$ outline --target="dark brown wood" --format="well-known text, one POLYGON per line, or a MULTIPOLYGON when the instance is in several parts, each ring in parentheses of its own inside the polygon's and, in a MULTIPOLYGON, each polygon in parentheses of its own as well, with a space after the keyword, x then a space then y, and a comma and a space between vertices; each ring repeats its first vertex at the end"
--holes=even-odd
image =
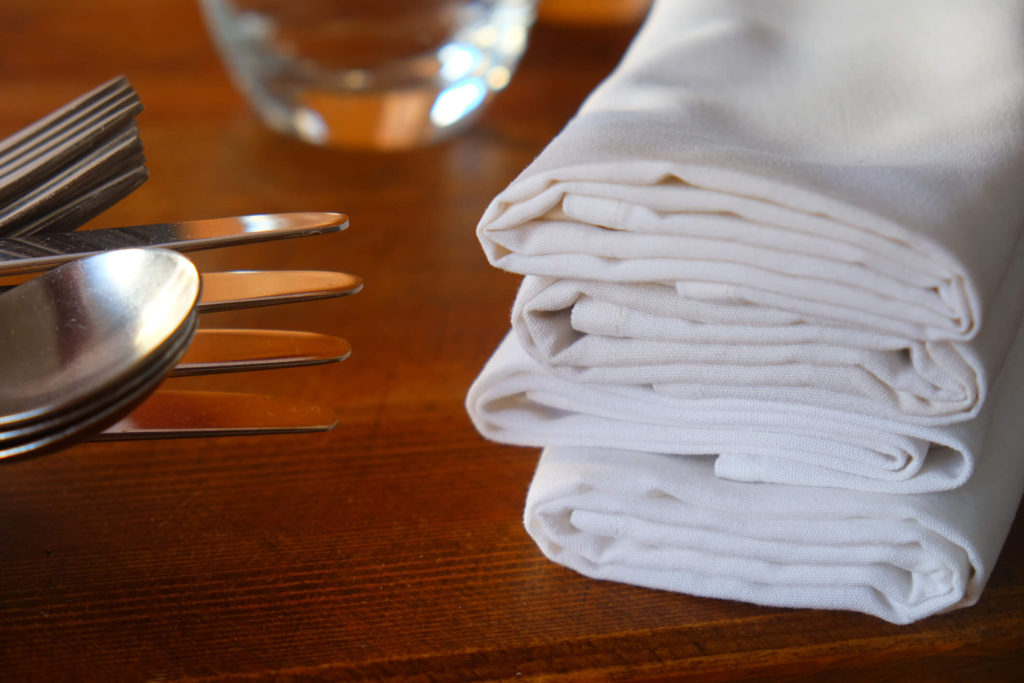
POLYGON ((521 528, 522 504, 538 453, 485 442, 472 428, 462 408, 467 387, 506 330, 517 278, 488 267, 474 236, 475 223, 489 201, 538 153, 617 60, 635 28, 539 26, 519 72, 476 128, 457 140, 421 151, 376 155, 311 148, 264 131, 231 87, 209 44, 195 3, 172 0, 14 0, 0 4, 0 134, 8 134, 117 73, 129 76, 147 108, 139 119, 152 179, 93 223, 94 227, 271 211, 338 210, 352 216, 347 233, 197 254, 203 268, 332 268, 362 275, 365 291, 346 299, 209 315, 208 325, 280 326, 324 332, 352 340, 353 356, 338 366, 171 380, 175 388, 273 391, 329 404, 343 416, 336 431, 305 436, 92 444, 0 469, 0 680, 363 679, 421 680, 520 679, 666 680, 687 674, 714 680, 821 680, 826 673, 848 680, 1009 680, 1020 676, 1024 628, 1024 529, 1015 528, 981 602, 975 607, 899 628, 858 614, 769 609, 588 580, 544 560, 521 528))

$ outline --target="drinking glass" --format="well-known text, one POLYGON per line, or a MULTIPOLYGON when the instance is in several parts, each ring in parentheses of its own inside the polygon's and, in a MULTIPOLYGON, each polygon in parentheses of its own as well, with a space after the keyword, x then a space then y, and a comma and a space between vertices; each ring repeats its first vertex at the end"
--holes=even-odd
POLYGON ((431 143, 464 129, 496 93, 507 85, 524 50, 536 11, 536 0, 199 0, 210 32, 233 79, 263 121, 273 129, 319 145, 376 149, 401 149, 431 143))

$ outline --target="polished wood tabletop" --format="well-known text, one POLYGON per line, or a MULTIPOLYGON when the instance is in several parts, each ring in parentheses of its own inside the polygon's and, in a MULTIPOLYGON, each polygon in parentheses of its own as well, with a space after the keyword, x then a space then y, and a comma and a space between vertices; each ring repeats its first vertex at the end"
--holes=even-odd
POLYGON ((617 61, 637 26, 539 24, 518 72, 475 127, 457 139, 425 149, 381 155, 311 147, 265 131, 232 87, 208 40, 196 4, 179 0, 8 0, 0 4, 0 135, 6 135, 116 74, 127 74, 147 107, 138 119, 152 177, 145 185, 89 225, 95 227, 267 212, 329 210, 349 213, 352 227, 340 234, 195 254, 201 269, 320 268, 358 273, 367 286, 350 298, 207 315, 203 324, 315 330, 348 338, 355 350, 344 363, 323 367, 172 380, 175 387, 263 391, 326 404, 341 415, 334 431, 310 435, 84 444, 49 456, 0 466, 0 680, 530 680, 698 678, 710 680, 1021 680, 1024 643, 1024 530, 1018 522, 978 606, 901 627, 855 613, 762 608, 587 579, 544 559, 521 527, 523 503, 538 452, 486 442, 471 427, 463 406, 466 390, 507 329, 518 278, 489 267, 474 235, 475 224, 489 202, 545 145, 617 61))

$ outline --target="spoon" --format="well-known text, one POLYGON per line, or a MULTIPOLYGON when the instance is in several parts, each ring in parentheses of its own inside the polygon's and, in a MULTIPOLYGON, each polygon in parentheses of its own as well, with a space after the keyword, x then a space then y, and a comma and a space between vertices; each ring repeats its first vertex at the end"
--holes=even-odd
POLYGON ((29 236, 0 239, 0 271, 3 275, 41 272, 63 263, 104 251, 128 248, 159 247, 183 251, 194 251, 275 240, 335 233, 347 228, 349 220, 344 214, 324 212, 261 214, 87 230, 38 234, 29 236))
POLYGON ((186 350, 196 327, 196 304, 200 289, 200 277, 191 261, 176 252, 160 249, 130 249, 102 253, 61 266, 0 295, 0 404, 0 458, 37 452, 104 428, 130 410, 158 384, 186 350))

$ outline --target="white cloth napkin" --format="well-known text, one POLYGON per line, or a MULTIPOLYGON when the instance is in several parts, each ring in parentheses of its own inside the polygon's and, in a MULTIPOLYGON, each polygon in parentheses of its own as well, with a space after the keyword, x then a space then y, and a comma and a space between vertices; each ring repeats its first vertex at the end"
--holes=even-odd
POLYGON ((1024 0, 659 0, 624 60, 561 133, 487 209, 477 233, 492 264, 526 276, 513 309, 513 328, 469 392, 467 407, 480 432, 499 441, 545 447, 527 502, 526 526, 548 557, 589 575, 677 591, 777 605, 855 609, 900 623, 975 602, 990 572, 1023 491, 1024 340, 1015 342, 1024 310, 1024 0))
POLYGON ((479 225, 479 237, 492 264, 528 276, 516 303, 513 324, 529 353, 575 381, 647 384, 675 396, 767 398, 880 415, 900 414, 939 423, 967 419, 976 415, 1016 330, 1024 288, 1020 235, 1024 220, 1024 40, 1024 4, 1018 0, 778 1, 676 0, 658 3, 621 65, 531 166, 494 200, 479 225))
MULTIPOLYGON (((584 384, 561 377, 526 354, 515 335, 507 336, 467 393, 467 409, 479 432, 492 440, 517 445, 611 448, 708 457, 717 476, 740 481, 838 487, 892 493, 913 493, 952 489, 967 482, 979 457, 993 403, 975 420, 948 426, 911 425, 896 419, 853 414, 829 408, 777 401, 736 398, 682 398, 664 395, 647 386, 618 384, 584 384)), ((1017 371, 1006 379, 1024 382, 1024 368, 1013 367, 1017 371)))
MULTIPOLYGON (((1020 337, 1007 364, 1017 371, 1003 375, 994 388, 983 450, 977 469, 964 485, 941 493, 897 494, 808 486, 730 481, 715 474, 720 458, 641 452, 663 433, 666 439, 685 438, 656 424, 657 402, 646 404, 651 436, 636 428, 633 442, 617 435, 615 405, 640 405, 633 395, 608 396, 604 416, 581 416, 571 394, 559 394, 559 384, 569 384, 540 368, 508 337, 470 391, 469 410, 481 432, 495 439, 547 443, 526 498, 525 526, 546 556, 587 576, 698 595, 780 606, 857 610, 900 624, 976 602, 996 561, 1024 491, 1024 419, 1024 336, 1020 337)), ((738 420, 736 442, 769 440, 774 432, 762 424, 742 425, 738 420)), ((792 433, 789 442, 813 450, 815 439, 792 433)), ((938 468, 946 458, 931 456, 927 466, 938 468)), ((836 416, 835 429, 842 430, 842 416, 836 416)))
POLYGON ((548 558, 591 577, 690 594, 777 606, 853 610, 875 615, 893 623, 908 623, 941 611, 972 605, 978 600, 1010 527, 1024 483, 1014 444, 997 452, 1011 456, 1009 472, 1001 471, 991 458, 966 487, 946 493, 916 496, 876 494, 820 488, 731 482, 714 477, 708 461, 699 458, 597 449, 549 448, 544 451, 527 496, 525 527, 548 558))

